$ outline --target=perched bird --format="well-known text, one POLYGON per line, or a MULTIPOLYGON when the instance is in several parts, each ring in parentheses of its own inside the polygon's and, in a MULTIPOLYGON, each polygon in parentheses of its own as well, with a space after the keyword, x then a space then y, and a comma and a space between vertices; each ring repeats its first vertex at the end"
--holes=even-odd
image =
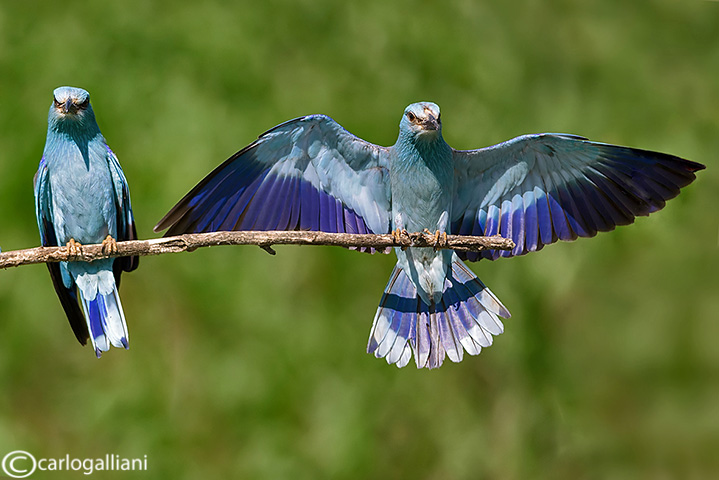
MULTIPOLYGON (((36 216, 43 246, 67 245, 72 256, 81 254, 81 244, 102 243, 104 253, 117 252, 116 239, 129 240, 137 238, 127 183, 117 158, 108 146, 97 125, 88 92, 79 88, 61 87, 54 90, 54 99, 49 111, 46 145, 34 181, 36 216)), ((77 339, 84 345, 89 337, 97 357, 112 346, 128 348, 128 332, 118 292, 121 271, 133 271, 138 265, 138 257, 123 257, 99 260, 91 262, 73 261, 47 264, 56 291, 77 339)))
POLYGON ((443 139, 439 106, 423 101, 407 106, 400 122, 397 142, 391 147, 376 146, 350 134, 331 118, 319 114, 294 119, 271 129, 216 168, 175 205, 155 227, 156 232, 169 227, 166 236, 194 232, 245 230, 310 230, 401 235, 404 230, 436 232, 438 238, 444 234, 499 235, 512 239, 516 245, 512 251, 491 250, 475 253, 419 248, 395 249, 398 260, 380 302, 369 339, 368 352, 402 368, 414 356, 418 368, 438 368, 446 356, 456 363, 462 360, 464 350, 473 356, 492 343, 493 336, 504 332, 500 317, 509 318, 509 311, 462 261, 522 255, 559 240, 573 240, 634 222, 635 217, 659 210, 685 186, 692 182, 703 165, 665 154, 593 142, 575 135, 551 134, 525 135, 491 147, 475 150, 454 150, 443 139))

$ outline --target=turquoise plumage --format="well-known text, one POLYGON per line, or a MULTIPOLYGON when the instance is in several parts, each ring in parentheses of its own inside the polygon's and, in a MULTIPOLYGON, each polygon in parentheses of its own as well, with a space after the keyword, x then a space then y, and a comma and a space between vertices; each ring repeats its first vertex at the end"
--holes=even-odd
MULTIPOLYGON (((136 239, 135 225, 130 202, 128 185, 117 158, 107 145, 97 125, 88 92, 79 88, 61 87, 54 90, 54 99, 49 111, 47 138, 42 158, 34 180, 36 215, 43 246, 67 245, 71 253, 78 254, 82 244, 101 243, 108 253, 116 249, 115 241, 136 239)), ((122 272, 134 270, 138 264, 137 256, 99 260, 90 263, 74 261, 47 264, 56 291, 77 339, 84 345, 89 338, 98 357, 111 346, 128 348, 127 326, 117 290, 122 272)))
POLYGON ((635 217, 659 210, 685 186, 692 182, 703 165, 666 154, 593 142, 574 135, 551 134, 527 135, 487 148, 467 151, 453 150, 443 139, 439 106, 428 101, 409 105, 402 116, 397 143, 391 147, 380 147, 355 137, 326 115, 312 115, 292 120, 273 128, 221 164, 181 199, 155 227, 156 232, 168 228, 166 235, 225 230, 312 230, 354 233, 382 233, 429 230, 441 234, 496 235, 511 238, 517 246, 511 251, 457 252, 427 248, 395 249, 398 261, 383 294, 372 326, 367 351, 393 365, 406 366, 413 355, 418 368, 436 368, 448 357, 455 362, 461 361, 464 351, 475 356, 504 330, 501 319, 511 315, 497 298, 461 261, 526 254, 558 240, 573 240, 633 222, 635 217))

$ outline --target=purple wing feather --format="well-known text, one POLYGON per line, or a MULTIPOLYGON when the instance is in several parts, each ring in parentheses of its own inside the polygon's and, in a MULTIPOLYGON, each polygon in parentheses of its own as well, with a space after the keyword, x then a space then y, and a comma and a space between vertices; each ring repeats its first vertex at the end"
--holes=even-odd
POLYGON ((155 227, 156 231, 168 228, 166 236, 188 233, 221 230, 316 230, 328 232, 388 233, 390 229, 390 199, 387 168, 388 156, 387 149, 364 141, 350 134, 330 118, 322 115, 313 115, 289 121, 270 130, 219 166, 195 186, 155 227))
POLYGON ((571 241, 579 237, 592 237, 598 232, 613 230, 618 225, 630 224, 639 216, 645 216, 664 207, 665 203, 695 179, 695 172, 704 169, 704 165, 667 154, 588 141, 582 137, 557 134, 524 135, 489 148, 467 151, 454 151, 456 192, 452 212, 452 233, 494 235, 498 233, 512 239, 516 245, 512 251, 485 251, 477 253, 461 253, 459 257, 474 261, 483 258, 495 259, 501 256, 522 255, 559 240, 571 241))

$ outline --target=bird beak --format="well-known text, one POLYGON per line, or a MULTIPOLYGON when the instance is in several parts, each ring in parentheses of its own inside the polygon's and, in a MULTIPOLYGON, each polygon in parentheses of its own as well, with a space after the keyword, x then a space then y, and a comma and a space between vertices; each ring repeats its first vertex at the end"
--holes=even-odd
POLYGON ((70 112, 73 106, 72 100, 69 97, 63 105, 62 104, 62 109, 63 113, 68 114, 66 113, 70 112))
POLYGON ((440 124, 436 117, 431 114, 429 114, 427 120, 423 122, 423 128, 427 130, 439 130, 440 128, 440 124))

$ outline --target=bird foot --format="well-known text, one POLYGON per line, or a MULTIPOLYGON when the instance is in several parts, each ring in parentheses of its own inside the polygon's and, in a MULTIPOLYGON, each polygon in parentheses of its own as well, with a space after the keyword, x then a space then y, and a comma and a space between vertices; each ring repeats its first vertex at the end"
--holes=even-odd
POLYGON ((68 256, 71 258, 80 258, 82 255, 82 246, 78 241, 77 243, 72 237, 66 244, 68 251, 68 256))
POLYGON ((435 251, 442 248, 446 248, 448 246, 447 233, 442 231, 438 230, 433 233, 428 229, 425 228, 423 232, 426 234, 434 236, 434 247, 435 251))
POLYGON ((397 228, 390 233, 396 243, 400 244, 403 251, 406 250, 407 246, 402 244, 402 238, 403 236, 411 241, 409 234, 406 229, 402 228, 403 229, 397 228))
POLYGON ((102 253, 105 255, 111 255, 117 253, 118 249, 116 240, 109 234, 102 242, 102 253))

